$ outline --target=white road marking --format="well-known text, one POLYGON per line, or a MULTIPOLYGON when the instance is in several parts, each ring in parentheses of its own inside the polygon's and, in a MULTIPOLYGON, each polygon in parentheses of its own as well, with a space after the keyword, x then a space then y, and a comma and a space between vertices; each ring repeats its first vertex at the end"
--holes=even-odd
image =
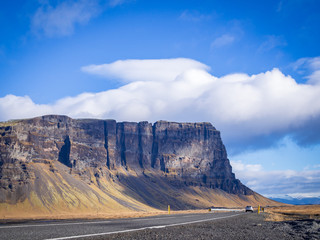
POLYGON ((25 225, 21 225, 5 226, 0 226, 0 229, 12 228, 16 228, 33 227, 43 227, 52 226, 69 225, 76 225, 87 224, 104 223, 108 223, 111 221, 98 221, 94 222, 84 222, 68 223, 64 223, 42 224, 37 224, 25 225))
POLYGON ((91 237, 95 236, 108 235, 120 233, 125 233, 129 232, 140 231, 150 229, 162 228, 176 226, 185 225, 190 224, 203 222, 216 220, 221 219, 228 218, 244 214, 242 213, 233 215, 215 218, 199 220, 181 223, 172 224, 166 225, 156 226, 146 227, 134 229, 123 230, 111 232, 99 233, 82 235, 78 235, 65 237, 54 238, 46 239, 47 240, 62 240, 80 238, 91 237))

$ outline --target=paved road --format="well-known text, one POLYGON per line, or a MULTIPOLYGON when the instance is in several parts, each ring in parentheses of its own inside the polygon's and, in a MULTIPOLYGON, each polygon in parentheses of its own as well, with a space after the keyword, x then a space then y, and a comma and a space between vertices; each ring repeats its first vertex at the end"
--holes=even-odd
POLYGON ((187 224, 197 223, 229 218, 240 215, 245 213, 232 212, 222 213, 211 213, 196 214, 187 214, 165 215, 141 218, 100 220, 54 221, 48 221, 28 222, 16 224, 0 224, 0 239, 15 240, 21 239, 26 240, 30 239, 34 240, 39 239, 79 239, 77 238, 86 239, 95 236, 108 235, 121 232, 130 232, 153 228, 162 228, 172 226, 177 226, 187 224))

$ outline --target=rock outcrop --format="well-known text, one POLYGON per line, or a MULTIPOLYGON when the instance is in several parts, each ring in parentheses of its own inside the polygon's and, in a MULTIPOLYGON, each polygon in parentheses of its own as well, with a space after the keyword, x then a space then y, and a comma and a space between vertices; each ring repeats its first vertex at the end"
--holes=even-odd
MULTIPOLYGON (((123 184, 124 188, 129 187, 132 192, 131 197, 150 205, 146 199, 145 193, 138 194, 140 186, 132 184, 138 179, 142 179, 148 189, 148 181, 152 182, 154 188, 160 188, 163 181, 168 188, 183 189, 190 187, 201 187, 207 189, 215 189, 230 194, 246 196, 255 194, 234 177, 226 152, 219 133, 210 123, 180 123, 160 121, 153 124, 146 122, 117 122, 113 120, 73 119, 66 116, 49 115, 30 119, 0 123, 0 203, 9 203, 14 204, 30 198, 30 192, 34 191, 40 197, 42 193, 41 182, 46 181, 54 176, 69 175, 62 178, 72 178, 83 183, 95 185, 108 195, 107 182, 123 184), (48 169, 47 177, 42 177, 41 168, 48 169)), ((54 185, 58 193, 62 196, 61 189, 54 185)))

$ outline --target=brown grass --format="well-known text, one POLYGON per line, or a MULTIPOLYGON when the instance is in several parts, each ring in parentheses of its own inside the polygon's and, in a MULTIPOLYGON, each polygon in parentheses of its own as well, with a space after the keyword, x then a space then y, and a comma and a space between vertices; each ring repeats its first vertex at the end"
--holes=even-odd
MULTIPOLYGON (((83 219, 141 217, 162 214, 167 214, 167 211, 160 211, 166 209, 168 204, 180 206, 174 209, 184 209, 188 208, 201 209, 206 209, 212 206, 218 207, 243 208, 247 205, 251 205, 255 207, 259 205, 270 205, 274 206, 280 204, 257 194, 246 196, 241 196, 230 194, 218 189, 210 189, 203 187, 184 187, 178 190, 158 176, 153 176, 150 174, 149 178, 140 178, 135 172, 131 172, 127 182, 125 176, 122 176, 121 180, 114 180, 116 175, 121 173, 109 171, 107 173, 113 175, 113 179, 105 173, 104 177, 96 178, 92 169, 87 169, 86 179, 82 179, 80 175, 71 173, 67 167, 60 163, 51 161, 49 165, 43 162, 31 163, 27 166, 34 177, 30 178, 28 193, 23 201, 18 201, 13 204, 8 202, 0 203, 0 217, 3 221, 25 219, 72 219, 76 218, 83 219), (157 183, 156 186, 150 179, 157 183), (88 175, 90 178, 88 182, 88 175)), ((172 211, 171 214, 184 213, 185 211, 172 211)), ((192 212, 206 211, 208 210, 187 211, 192 212)), ((128 172, 123 171, 123 175, 128 174, 128 172)))
MULTIPOLYGON (((71 214, 65 213, 67 214, 58 214, 50 215, 52 214, 42 215, 35 215, 37 214, 31 215, 21 216, 17 217, 0 219, 0 223, 11 222, 18 222, 26 220, 40 220, 38 219, 46 220, 50 220, 73 219, 107 219, 130 218, 138 218, 151 216, 162 215, 167 215, 169 211, 162 211, 158 210, 160 211, 139 212, 135 211, 128 212, 110 213, 90 213, 86 214, 82 213, 76 214, 75 213, 71 214)), ((170 211, 170 215, 190 213, 208 213, 207 209, 203 210, 188 210, 174 211, 170 211)))
POLYGON ((289 205, 287 206, 266 208, 265 210, 268 214, 267 218, 265 219, 268 221, 285 221, 290 220, 311 219, 320 219, 320 205, 289 205))

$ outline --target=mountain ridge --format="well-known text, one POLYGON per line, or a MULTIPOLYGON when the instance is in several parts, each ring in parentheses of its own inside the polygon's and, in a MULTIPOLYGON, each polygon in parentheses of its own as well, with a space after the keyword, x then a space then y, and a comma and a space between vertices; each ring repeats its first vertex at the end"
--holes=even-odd
MULTIPOLYGON (((89 212, 97 206, 104 211, 114 211, 114 209, 141 211, 156 209, 165 209, 168 204, 174 209, 185 209, 207 207, 214 205, 232 205, 236 206, 245 205, 249 202, 256 204, 259 202, 276 203, 259 195, 242 184, 234 175, 218 130, 209 123, 183 123, 159 121, 153 124, 146 122, 118 122, 114 120, 86 119, 73 119, 66 116, 56 115, 48 115, 34 118, 0 123, 0 214, 4 208, 13 210, 15 206, 26 202, 31 212, 35 209, 52 212, 74 211, 82 207, 85 211, 89 212), (95 207, 90 203, 96 203, 95 207)), ((10 210, 5 210, 6 214, 10 214, 10 210)))

